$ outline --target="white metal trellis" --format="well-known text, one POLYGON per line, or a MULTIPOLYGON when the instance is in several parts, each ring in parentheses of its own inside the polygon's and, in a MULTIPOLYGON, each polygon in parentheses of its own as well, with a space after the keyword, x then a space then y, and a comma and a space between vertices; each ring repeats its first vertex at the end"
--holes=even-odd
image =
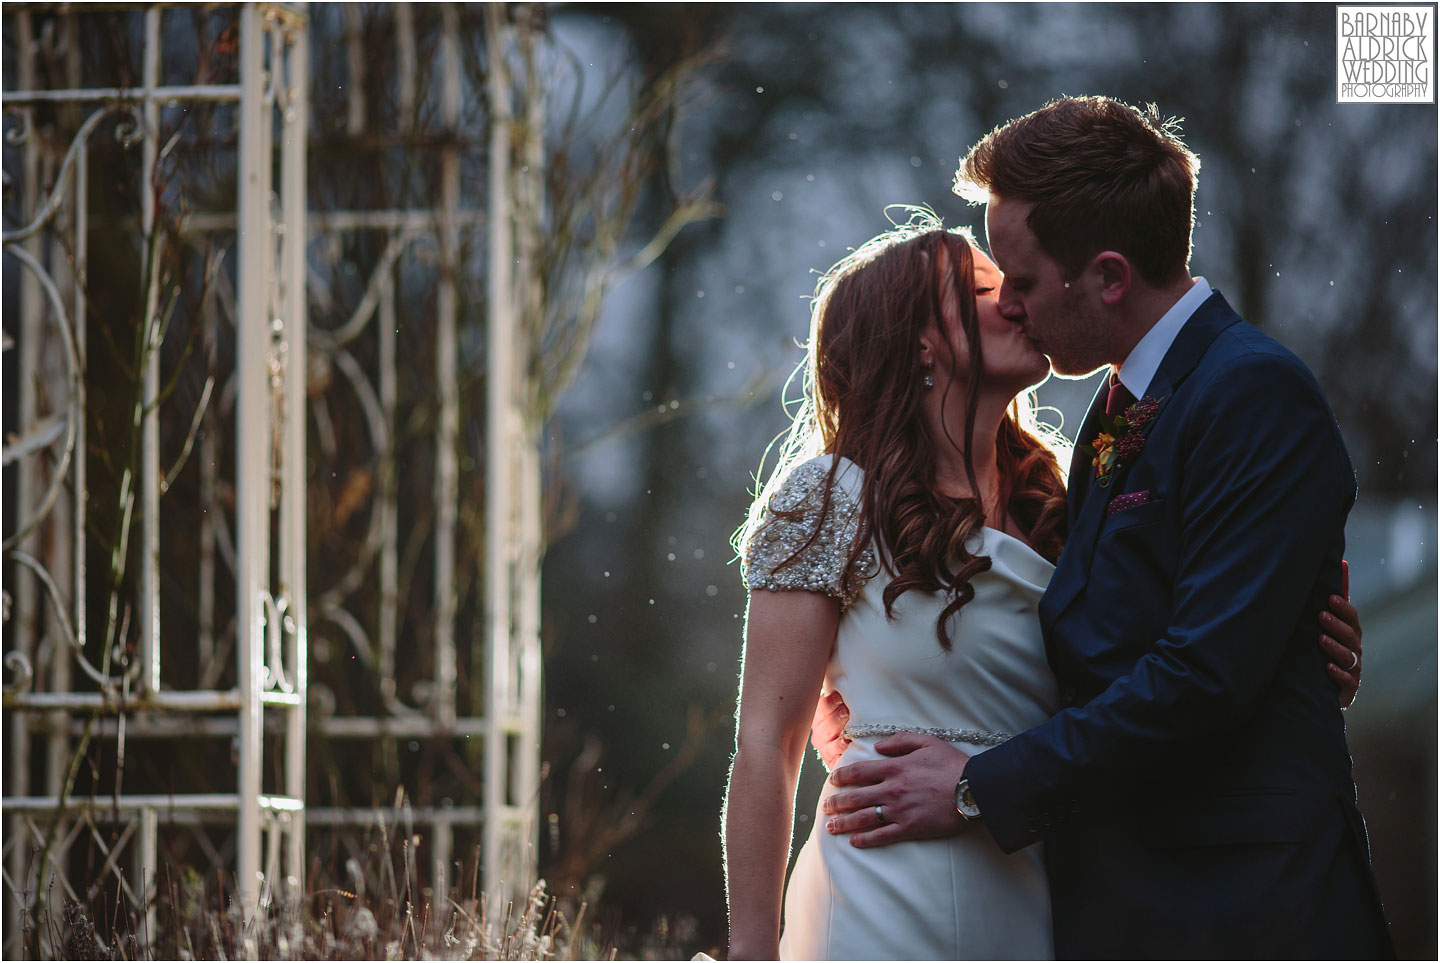
MULTIPOLYGON (((4 12, 17 55, 16 85, 3 96, 8 141, 20 158, 19 227, 4 232, 4 253, 25 272, 15 342, 22 355, 18 441, 6 445, 4 462, 16 470, 18 522, 3 544, 16 602, 7 620, 5 707, 12 732, 5 789, 7 958, 21 948, 19 918, 54 883, 75 896, 64 856, 78 826, 117 821, 125 825, 100 874, 118 876, 137 906, 153 907, 160 827, 234 820, 239 896, 249 910, 270 897, 281 869, 292 886, 303 877, 306 682, 304 280, 307 48, 304 7, 250 3, 238 5, 238 83, 163 84, 162 5, 143 6, 140 86, 82 88, 77 11, 52 12, 38 38, 34 22, 46 12, 15 4, 4 12), (92 139, 104 125, 125 124, 121 137, 139 144, 139 239, 148 252, 156 248, 164 111, 195 103, 236 105, 238 145, 235 261, 239 296, 234 319, 237 363, 232 382, 236 419, 236 687, 220 690, 196 680, 162 683, 160 548, 166 476, 160 453, 162 315, 159 257, 147 255, 139 385, 140 456, 135 479, 122 486, 138 519, 137 657, 124 665, 112 659, 115 639, 87 640, 86 557, 86 326, 89 223, 88 184, 92 139), (116 739, 122 755, 127 726, 181 739, 228 715, 240 739, 234 792, 108 795, 101 803, 69 792, 67 773, 87 716, 97 716, 96 737, 116 739), (267 708, 281 717, 285 775, 278 793, 263 792, 261 731, 267 708), (38 726, 49 734, 43 792, 30 792, 30 732, 38 726), (37 64, 42 54, 67 65, 61 82, 39 83, 37 64), (42 104, 59 117, 45 137, 34 127, 42 104), (38 396, 65 397, 64 409, 42 411, 38 396), (272 516, 278 516, 278 566, 271 566, 272 516), (278 125, 280 185, 271 184, 278 125), (72 135, 64 131, 67 118, 84 116, 72 135), (46 367, 42 359, 59 354, 65 365, 46 367), (67 484, 74 497, 62 505, 58 495, 67 484), (69 137, 59 163, 56 137, 69 137)), ((202 607, 213 606, 213 584, 201 584, 202 607)))
MULTIPOLYGON (((412 6, 397 4, 375 9, 376 16, 393 25, 395 105, 392 116, 371 107, 360 7, 346 6, 343 17, 347 94, 343 129, 359 143, 372 134, 412 144, 417 159, 427 151, 438 160, 435 182, 425 185, 429 202, 398 209, 331 210, 312 205, 311 236, 334 252, 346 238, 374 234, 384 241, 358 306, 345 318, 318 317, 312 347, 362 403, 380 477, 369 533, 351 567, 328 587, 316 586, 311 623, 342 633, 351 651, 373 663, 381 712, 333 714, 328 692, 319 688, 311 732, 329 739, 428 740, 483 738, 483 805, 430 805, 407 809, 407 818, 427 828, 436 901, 446 895, 457 830, 483 830, 484 886, 497 898, 524 892, 535 879, 540 725, 539 575, 540 533, 538 432, 533 423, 528 347, 516 334, 539 286, 533 239, 512 259, 525 218, 513 216, 512 197, 526 190, 538 198, 543 168, 537 159, 544 116, 533 99, 521 133, 525 158, 517 163, 511 134, 519 127, 509 108, 518 91, 539 91, 535 78, 514 82, 509 52, 534 38, 534 25, 497 4, 484 7, 485 88, 479 88, 463 69, 462 45, 474 43, 474 25, 462 23, 459 5, 439 4, 430 90, 421 89, 421 35, 412 6), (486 338, 485 502, 483 692, 459 700, 457 601, 461 572, 479 560, 461 553, 460 496, 462 338, 479 327, 486 338), (399 505, 407 498, 430 503, 433 627, 429 651, 433 674, 409 693, 401 692, 397 661, 400 646, 399 505), (416 347, 396 333, 407 315, 396 305, 402 275, 433 250, 433 262, 420 271, 433 279, 433 394, 429 399, 403 398, 396 373, 402 351, 416 347), (432 491, 402 491, 395 482, 401 417, 406 404, 434 400, 432 491), (478 102, 489 109, 480 143, 488 142, 488 181, 484 211, 462 203, 462 168, 469 157, 463 105, 478 102), (484 318, 462 308, 459 279, 469 271, 484 273, 487 294, 484 318), (372 374, 356 349, 373 332, 376 348, 372 374), (434 106, 427 130, 415 120, 421 102, 434 106), (481 241, 489 252, 483 264, 465 260, 481 241), (379 586, 378 601, 361 591, 371 576, 379 586)), ((311 805, 311 821, 345 831, 373 821, 371 809, 311 805)))
MULTIPOLYGON (((161 830, 186 829, 214 859, 222 855, 196 827, 233 821, 239 890, 247 908, 267 900, 282 869, 287 885, 302 883, 306 831, 345 832, 375 820, 371 806, 305 804, 306 736, 334 740, 483 739, 483 805, 426 805, 407 813, 428 831, 435 899, 444 902, 457 828, 483 832, 484 885, 495 897, 524 891, 535 878, 540 726, 539 565, 542 552, 539 444, 529 331, 544 310, 538 231, 542 222, 544 102, 532 55, 540 33, 532 19, 494 4, 484 8, 488 211, 462 206, 462 105, 482 94, 463 72, 461 8, 439 5, 438 56, 432 65, 439 130, 415 130, 422 69, 414 11, 402 3, 384 10, 394 21, 399 137, 434 141, 439 163, 430 204, 360 210, 319 207, 306 194, 310 22, 303 4, 237 4, 238 83, 163 84, 164 5, 136 6, 144 20, 142 86, 80 89, 77 63, 63 85, 38 81, 31 9, 19 4, 5 11, 20 54, 15 90, 5 92, 7 121, 20 130, 40 103, 94 108, 70 141, 70 168, 36 140, 21 144, 21 195, 33 227, 5 238, 5 253, 28 268, 17 346, 26 372, 55 354, 51 380, 70 401, 63 417, 42 411, 27 380, 21 391, 21 442, 5 449, 17 465, 21 518, 40 518, 74 548, 40 559, 25 528, 6 534, 6 560, 15 585, 5 702, 11 726, 6 793, 7 911, 14 921, 40 880, 26 859, 60 801, 64 770, 89 713, 101 715, 94 734, 123 746, 126 733, 173 739, 234 735, 237 751, 235 792, 177 795, 133 793, 88 809, 89 800, 67 800, 49 865, 64 887, 64 844, 106 819, 125 824, 106 867, 139 866, 138 882, 154 879, 161 830), (161 684, 161 650, 189 642, 161 631, 159 562, 166 479, 160 459, 160 365, 146 369, 139 498, 142 548, 138 599, 139 658, 121 671, 101 671, 85 638, 85 458, 63 461, 46 475, 40 449, 83 450, 88 142, 102 123, 129 117, 148 172, 156 167, 167 104, 235 105, 237 192, 234 208, 188 215, 181 229, 198 247, 206 237, 231 238, 234 280, 223 270, 202 307, 212 356, 224 321, 235 329, 235 370, 202 415, 196 446, 202 514, 197 525, 197 678, 161 684), (396 487, 397 432, 406 403, 396 376, 402 271, 433 248, 434 322, 433 672, 423 690, 398 691, 400 504, 425 497, 396 487), (368 534, 350 569, 326 584, 306 586, 305 478, 307 421, 319 429, 321 468, 328 457, 323 407, 307 399, 307 377, 317 366, 333 372, 361 412, 380 468, 368 534), (460 557, 461 338, 479 330, 487 340, 484 632, 480 698, 457 700, 457 569, 479 560, 460 557), (375 672, 381 712, 335 713, 327 691, 310 686, 308 634, 318 625, 338 633, 375 672), (384 244, 360 303, 340 318, 306 258, 346 237, 379 236, 384 244), (68 642, 35 685, 36 613, 43 598, 53 603, 68 642), (44 720, 48 738, 45 792, 32 795, 27 781, 32 719, 44 720), (487 278, 487 317, 464 312, 456 279, 473 266, 487 278), (283 778, 267 792, 262 764, 266 729, 283 738, 283 778), (235 458, 233 525, 222 508, 225 483, 216 468, 227 449, 235 458), (229 627, 215 587, 225 568, 234 574, 237 607, 229 627), (73 261, 40 241, 69 231, 73 261), (235 687, 220 687, 232 631, 235 687), (50 511, 68 475, 74 505, 50 511), (57 324, 68 356, 38 332, 57 324), (375 337, 373 358, 354 350, 361 337, 375 337), (470 265, 462 253, 484 248, 485 264, 470 265)), ((369 124, 358 8, 346 5, 347 132, 360 137, 369 124)), ((151 177, 141 177, 141 236, 152 234, 157 200, 151 177)), ((159 290, 152 283, 145 314, 158 338, 159 290)), ((76 11, 60 12, 61 31, 76 31, 76 11)))

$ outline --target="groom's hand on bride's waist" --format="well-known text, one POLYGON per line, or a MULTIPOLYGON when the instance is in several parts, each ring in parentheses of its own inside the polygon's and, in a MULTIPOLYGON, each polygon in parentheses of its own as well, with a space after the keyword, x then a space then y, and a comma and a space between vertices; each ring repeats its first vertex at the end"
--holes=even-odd
POLYGON ((948 837, 961 832, 966 822, 954 805, 956 784, 962 776, 969 757, 947 741, 928 735, 901 733, 876 743, 877 751, 890 758, 853 763, 834 770, 829 780, 837 789, 822 804, 827 831, 834 835, 850 834, 850 843, 858 847, 880 846, 902 841, 948 837))

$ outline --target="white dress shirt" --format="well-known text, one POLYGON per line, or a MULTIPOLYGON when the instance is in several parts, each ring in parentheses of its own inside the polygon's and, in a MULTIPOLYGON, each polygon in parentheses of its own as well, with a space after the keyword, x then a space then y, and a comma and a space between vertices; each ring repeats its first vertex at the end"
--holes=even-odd
POLYGON ((1143 398, 1166 354, 1186 322, 1214 291, 1204 277, 1198 277, 1188 291, 1163 315, 1135 346, 1122 363, 1118 372, 1118 378, 1136 399, 1143 398))

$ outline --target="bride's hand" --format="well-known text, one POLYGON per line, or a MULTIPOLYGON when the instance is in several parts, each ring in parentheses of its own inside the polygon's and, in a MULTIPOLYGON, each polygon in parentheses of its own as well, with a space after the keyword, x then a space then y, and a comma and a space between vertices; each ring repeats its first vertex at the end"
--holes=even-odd
POLYGON ((811 733, 811 742, 828 770, 832 771, 851 741, 842 735, 849 718, 849 710, 838 691, 833 690, 819 699, 812 722, 811 733))
POLYGON ((1359 686, 1362 669, 1362 630, 1357 609, 1349 603, 1349 563, 1342 560, 1342 581, 1341 594, 1329 597, 1330 610, 1318 615, 1323 631, 1318 642, 1331 661, 1326 667, 1331 678, 1340 686, 1339 704, 1342 709, 1347 708, 1353 703, 1359 686))
POLYGON ((956 835, 965 827, 965 821, 954 806, 954 789, 970 758, 947 741, 928 735, 901 733, 876 743, 876 751, 891 758, 850 764, 835 770, 830 777, 831 784, 844 789, 826 797, 822 808, 827 817, 826 830, 834 835, 852 834, 849 842, 856 847, 882 846, 899 841, 940 838, 956 835))

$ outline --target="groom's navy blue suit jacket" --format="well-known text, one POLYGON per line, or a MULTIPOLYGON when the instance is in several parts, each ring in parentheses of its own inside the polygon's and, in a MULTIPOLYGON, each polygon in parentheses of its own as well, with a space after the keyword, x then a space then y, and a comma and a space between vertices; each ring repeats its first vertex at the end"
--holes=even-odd
MULTIPOLYGON (((1087 458, 1077 455, 1069 477, 1071 533, 1039 612, 1063 707, 1050 721, 972 759, 965 770, 990 832, 1006 852, 1045 839, 1058 958, 1373 957, 1392 953, 1369 866, 1364 824, 1358 811, 1336 686, 1326 674, 1316 617, 1339 587, 1345 520, 1355 496, 1355 478, 1336 424, 1314 376, 1291 352, 1244 322, 1217 292, 1184 324, 1146 394, 1160 402, 1140 455, 1101 487, 1087 458)), ((1079 434, 1082 443, 1096 434, 1103 389, 1079 434)))

